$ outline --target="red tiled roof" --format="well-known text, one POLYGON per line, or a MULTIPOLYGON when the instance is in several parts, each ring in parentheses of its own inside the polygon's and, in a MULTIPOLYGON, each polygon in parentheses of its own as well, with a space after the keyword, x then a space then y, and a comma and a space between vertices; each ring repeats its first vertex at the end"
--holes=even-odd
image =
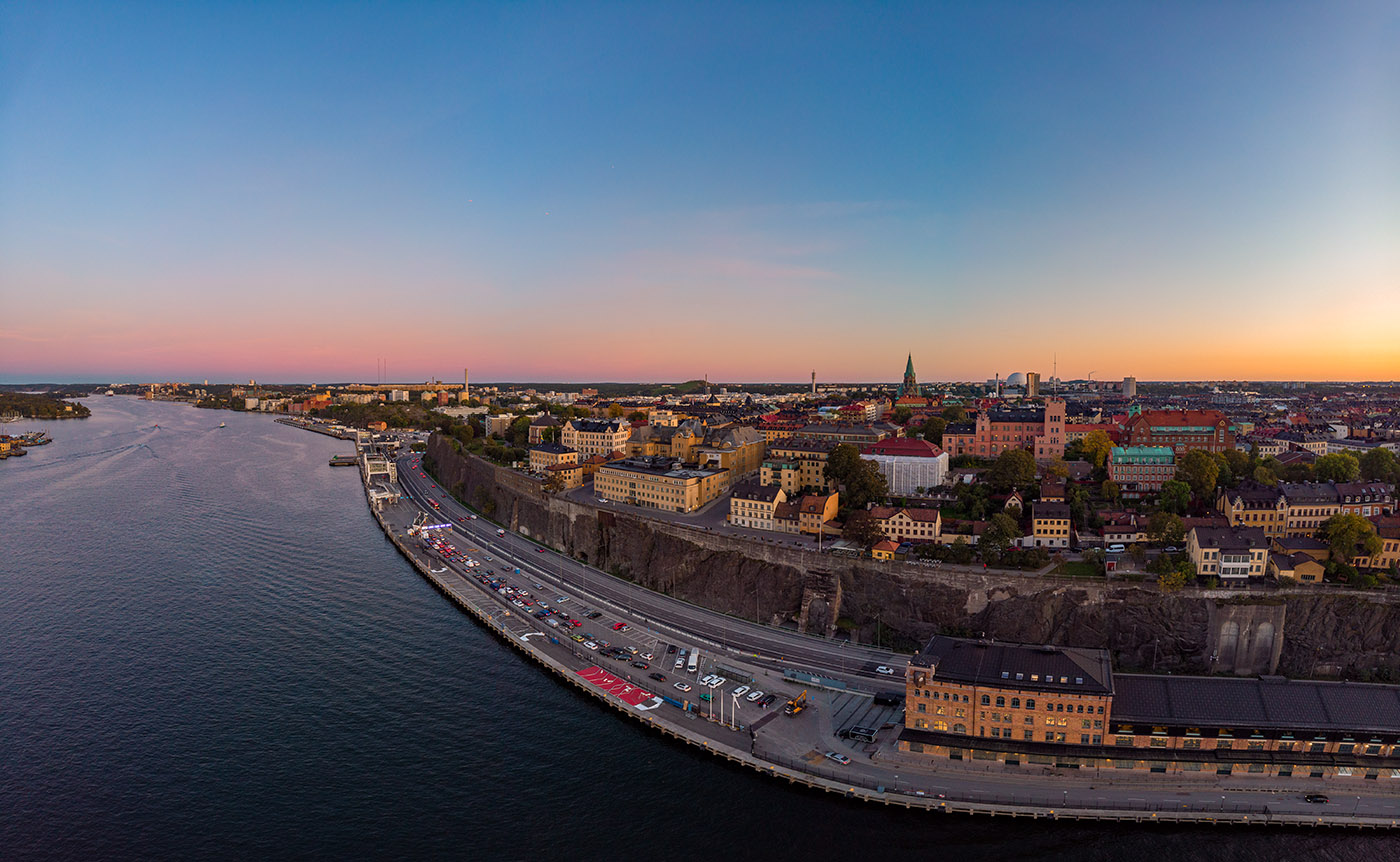
POLYGON ((887 439, 862 447, 861 454, 869 454, 911 457, 936 457, 944 452, 936 445, 926 440, 903 437, 887 438, 887 439))

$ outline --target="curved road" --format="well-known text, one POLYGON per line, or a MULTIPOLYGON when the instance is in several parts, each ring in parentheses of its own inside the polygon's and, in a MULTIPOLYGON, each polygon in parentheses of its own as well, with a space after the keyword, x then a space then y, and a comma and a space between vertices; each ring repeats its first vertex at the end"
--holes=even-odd
POLYGON ((432 513, 431 502, 438 502, 444 523, 449 521, 464 540, 509 560, 531 577, 567 595, 587 596, 590 601, 603 601, 645 621, 657 632, 745 657, 748 661, 781 669, 790 668, 844 680, 858 688, 904 690, 903 674, 909 656, 862 646, 851 646, 724 615, 622 580, 507 530, 505 537, 497 536, 497 525, 485 520, 467 520, 472 512, 429 477, 420 476, 416 454, 398 458, 399 483, 409 497, 432 513), (878 674, 875 669, 882 665, 895 669, 893 675, 878 674))

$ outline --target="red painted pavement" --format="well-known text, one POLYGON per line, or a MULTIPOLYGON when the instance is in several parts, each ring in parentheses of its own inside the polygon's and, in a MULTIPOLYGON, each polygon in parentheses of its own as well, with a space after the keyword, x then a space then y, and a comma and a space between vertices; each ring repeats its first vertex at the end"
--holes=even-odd
POLYGON ((592 684, 607 691, 632 706, 638 706, 652 699, 653 695, 632 683, 622 679, 597 666, 592 666, 576 672, 592 684))

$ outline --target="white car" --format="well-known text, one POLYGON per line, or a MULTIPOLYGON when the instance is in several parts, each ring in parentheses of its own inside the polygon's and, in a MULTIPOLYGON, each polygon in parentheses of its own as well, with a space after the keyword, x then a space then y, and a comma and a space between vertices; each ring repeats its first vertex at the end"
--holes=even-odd
POLYGON ((652 652, 649 651, 642 654, 641 657, 643 660, 650 661, 656 658, 652 652))
POLYGON ((876 668, 876 672, 880 674, 887 675, 893 675, 897 672, 892 668, 887 666, 881 665, 876 668))
POLYGON ((688 692, 691 690, 691 686, 684 682, 678 682, 673 686, 678 690, 684 692, 688 692))
POLYGON ((591 650, 595 651, 599 648, 597 644, 590 640, 588 641, 584 641, 583 645, 591 650))
POLYGON ((764 692, 760 690, 754 690, 747 695, 746 700, 750 702, 755 702, 764 696, 764 692))
POLYGON ((702 685, 708 685, 712 680, 716 678, 714 674, 707 674, 702 678, 697 681, 702 685))
POLYGON ((713 689, 723 685, 727 680, 723 677, 716 676, 711 678, 711 680, 707 685, 712 689, 713 689))
POLYGON ((674 669, 681 669, 685 664, 685 659, 681 658, 677 658, 674 664, 674 669))
POLYGON ((566 596, 558 596, 555 600, 556 604, 561 604, 569 602, 571 600, 566 596))
POLYGON ((746 685, 740 686, 733 690, 732 694, 736 696, 742 696, 750 690, 750 687, 746 685))
POLYGON ((848 756, 832 751, 828 751, 823 755, 828 759, 840 764, 845 765, 849 764, 851 760, 848 756))

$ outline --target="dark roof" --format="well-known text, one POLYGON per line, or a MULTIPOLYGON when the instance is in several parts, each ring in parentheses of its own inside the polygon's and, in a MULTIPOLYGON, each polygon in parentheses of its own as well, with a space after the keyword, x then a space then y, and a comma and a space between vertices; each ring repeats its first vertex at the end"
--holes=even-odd
POLYGON ((1263 530, 1259 528, 1203 527, 1194 527, 1191 532, 1195 534, 1197 545, 1201 547, 1229 551, 1241 550, 1246 551, 1259 548, 1267 548, 1268 541, 1263 530))
POLYGON ((541 443, 530 447, 530 451, 535 451, 553 454, 561 454, 576 451, 571 448, 558 443, 541 443))
POLYGON ((1297 730, 1346 730, 1400 733, 1400 686, 1297 680, 1244 678, 1126 675, 1118 675, 1112 710, 1112 720, 1136 724, 1253 727, 1279 727, 1297 730))
POLYGON ((932 668, 934 678, 985 685, 993 685, 1060 693, 1113 694, 1114 685, 1109 653, 1105 650, 962 639, 936 636, 910 661, 915 666, 932 668))
POLYGON ((573 428, 576 432, 593 433, 616 433, 624 427, 624 423, 618 420, 572 419, 573 428))
POLYGON ((1070 508, 1068 504, 1056 502, 1037 502, 1032 505, 1032 512, 1033 518, 1052 519, 1070 519, 1070 508))
POLYGON ((772 502, 781 490, 781 485, 760 485, 757 481, 748 480, 735 485, 732 492, 733 498, 767 502, 772 502))

